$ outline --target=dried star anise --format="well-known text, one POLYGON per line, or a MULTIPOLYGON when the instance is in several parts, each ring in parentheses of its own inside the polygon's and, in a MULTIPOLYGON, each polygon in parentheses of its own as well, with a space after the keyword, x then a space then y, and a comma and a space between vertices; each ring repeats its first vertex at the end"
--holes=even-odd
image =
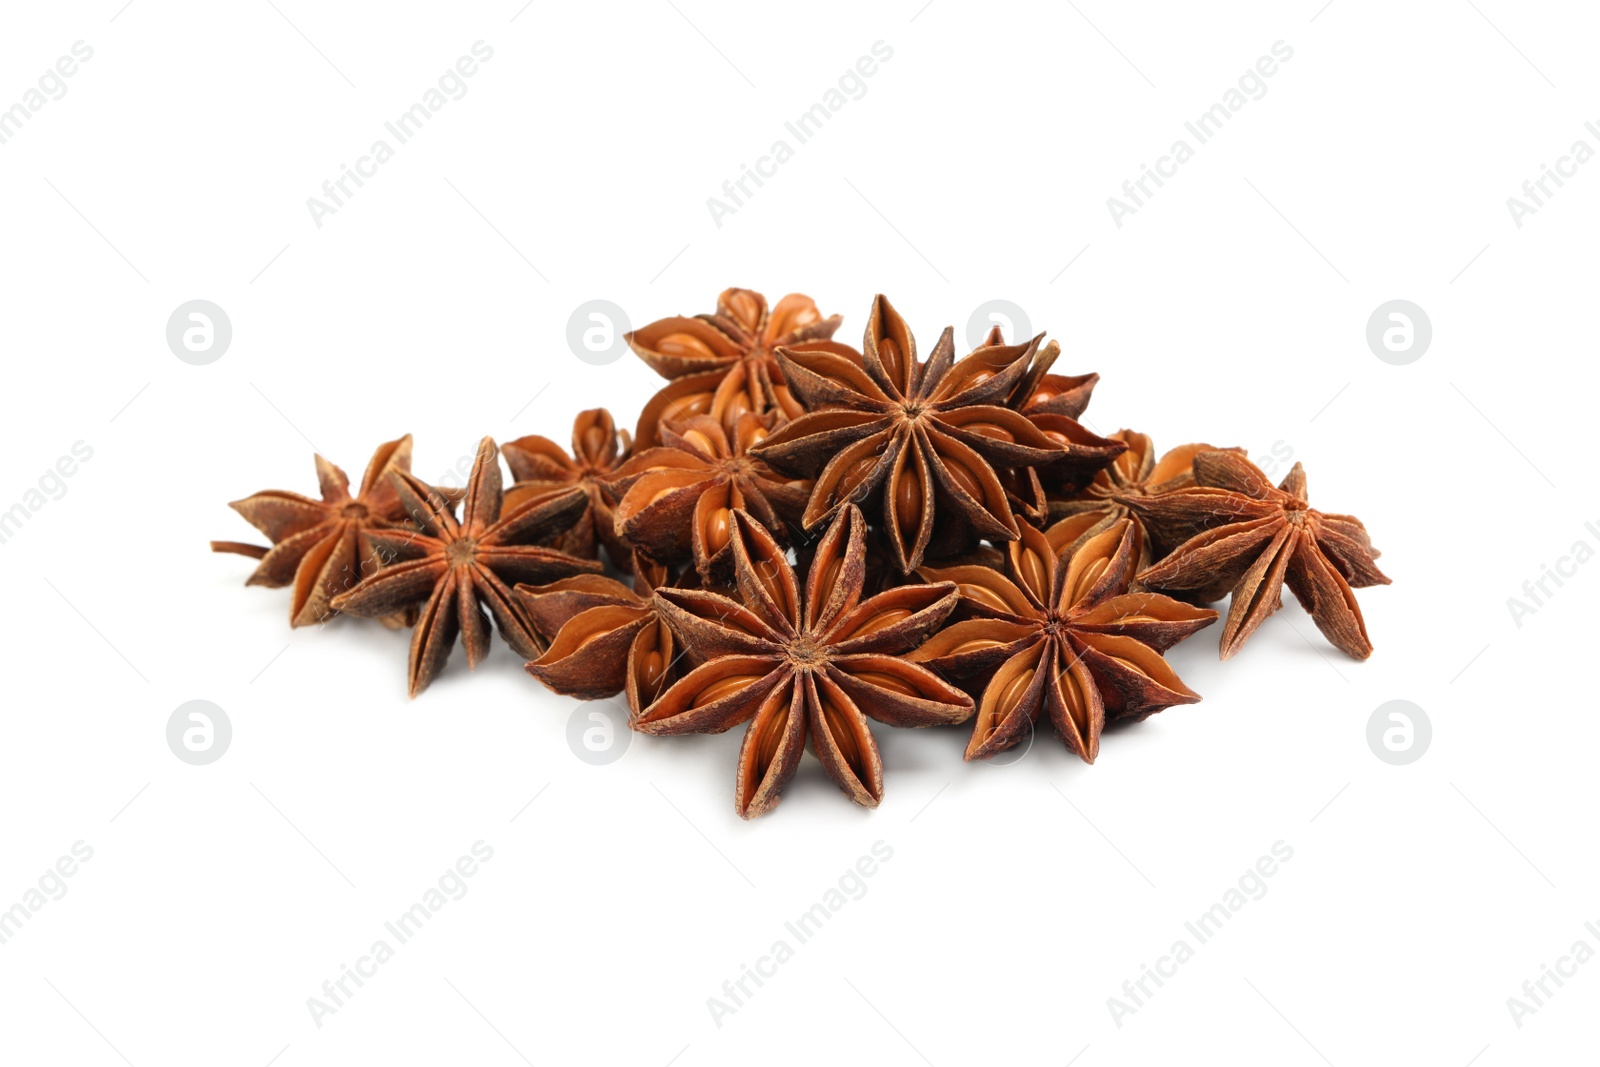
POLYGON ((746 412, 730 435, 715 418, 700 415, 686 420, 681 432, 663 426, 665 445, 638 453, 619 467, 608 487, 620 498, 615 510, 616 530, 639 550, 655 560, 670 561, 691 556, 704 579, 721 582, 732 575, 732 512, 743 508, 774 533, 783 537, 786 523, 798 521, 809 491, 809 482, 786 480, 748 452, 767 437, 769 419, 746 412))
MULTIPOLYGON (((1096 373, 1072 376, 1050 374, 1049 370, 1061 354, 1060 343, 1052 340, 1038 350, 1026 374, 1020 379, 1010 395, 1008 406, 1026 415, 1055 414, 1077 419, 1087 407, 1100 376, 1096 373)), ((1004 335, 999 326, 993 326, 982 347, 1005 347, 1004 335)))
POLYGON ((826 773, 855 803, 874 808, 882 798, 882 765, 866 716, 895 727, 962 722, 972 714, 972 700, 925 668, 899 658, 936 629, 955 606, 957 591, 951 584, 904 585, 862 601, 866 523, 856 506, 841 509, 819 544, 802 590, 781 548, 762 525, 745 512, 735 512, 734 559, 741 603, 708 591, 657 590, 660 610, 682 643, 704 661, 639 715, 634 728, 649 733, 720 732, 749 721, 739 757, 735 797, 736 812, 747 819, 771 809, 797 768, 808 737, 826 773))
POLYGON ((695 415, 711 415, 731 431, 745 411, 760 415, 775 410, 785 420, 801 414, 804 410, 790 393, 772 358, 775 347, 829 338, 842 322, 839 315, 824 319, 809 296, 790 293, 769 310, 765 296, 752 290, 731 288, 719 295, 716 313, 692 317, 677 316, 658 320, 626 335, 627 343, 648 365, 670 381, 643 409, 636 432, 640 448, 658 444, 660 426, 675 427, 695 415))
MULTIPOLYGON (((1071 444, 1062 445, 1016 411, 1000 406, 1026 372, 1038 341, 1012 346, 981 346, 959 362, 954 361, 953 330, 946 328, 926 364, 918 361, 911 330, 881 294, 875 301, 865 334, 861 365, 833 351, 779 348, 778 361, 791 388, 812 410, 774 432, 754 453, 777 468, 816 479, 802 520, 808 529, 820 525, 846 504, 882 495, 884 536, 894 565, 903 573, 915 569, 930 551, 954 551, 977 538, 1016 540, 1018 526, 996 468, 1077 462, 1081 457, 1071 444)), ((1090 460, 1089 472, 1109 459, 1113 452, 1090 460)))
MULTIPOLYGON (((635 717, 688 668, 679 660, 681 652, 652 595, 656 588, 668 586, 671 573, 665 566, 647 561, 642 554, 634 556, 635 575, 632 588, 601 575, 579 575, 541 586, 518 585, 514 590, 534 626, 551 642, 547 652, 525 666, 528 672, 556 693, 593 700, 626 693, 631 716, 635 717)), ((696 574, 691 567, 685 576, 696 574)))
POLYGON ((1173 542, 1187 538, 1166 557, 1139 575, 1139 580, 1152 588, 1196 592, 1202 600, 1216 600, 1231 591, 1233 596, 1219 646, 1224 660, 1236 654, 1256 628, 1281 606, 1281 588, 1286 583, 1329 641, 1355 659, 1366 659, 1373 651, 1353 590, 1391 582, 1376 566, 1377 553, 1362 523, 1353 516, 1316 511, 1308 506, 1305 473, 1298 462, 1277 489, 1259 468, 1239 454, 1211 450, 1197 454, 1192 465, 1197 486, 1164 495, 1125 501, 1160 538, 1173 542))
POLYGON ((1106 721, 1138 720, 1172 705, 1197 702, 1200 697, 1185 686, 1159 653, 1215 620, 1217 614, 1156 594, 1127 592, 1136 557, 1133 525, 1125 519, 1071 546, 1082 524, 1070 520, 1053 535, 1024 526, 1019 540, 1009 545, 1006 574, 982 567, 924 568, 918 573, 928 580, 958 582, 964 609, 975 616, 943 629, 910 657, 958 680, 985 680, 965 759, 987 758, 1024 740, 1044 711, 1069 749, 1091 764, 1096 757, 1101 733, 1106 721))
MULTIPOLYGON (((369 463, 356 496, 351 498, 346 472, 319 455, 314 457, 322 500, 286 491, 263 491, 229 505, 272 541, 271 549, 238 542, 212 541, 211 550, 249 556, 262 561, 245 584, 278 587, 294 584, 290 610, 291 625, 297 627, 320 623, 336 614, 329 601, 379 569, 383 561, 370 536, 373 531, 408 529, 407 515, 387 475, 393 470, 409 471, 413 439, 408 435, 379 446, 369 463)), ((384 624, 395 628, 406 624, 402 613, 382 616, 384 624)))
POLYGON ((1141 516, 1130 511, 1124 498, 1157 496, 1194 486, 1192 466, 1194 456, 1203 451, 1234 451, 1200 443, 1182 445, 1167 452, 1158 459, 1151 437, 1123 428, 1109 438, 1124 443, 1128 449, 1096 474, 1090 483, 1075 494, 1049 500, 1049 515, 1054 520, 1080 515, 1096 515, 1099 529, 1123 519, 1132 519, 1135 525, 1137 570, 1150 567, 1153 560, 1151 539, 1141 516))
POLYGON ((523 436, 500 447, 515 482, 505 490, 503 509, 510 512, 526 500, 572 485, 581 485, 589 495, 589 506, 570 530, 563 534, 556 546, 577 557, 596 558, 598 542, 604 545, 612 562, 621 569, 630 568, 631 546, 615 531, 614 501, 604 484, 630 452, 630 440, 626 431, 617 432, 610 412, 601 408, 582 411, 574 421, 570 457, 556 442, 539 435, 523 436))
POLYGON ((422 604, 412 637, 408 669, 408 692, 413 698, 428 686, 447 659, 459 632, 471 668, 487 655, 490 637, 482 608, 486 606, 503 638, 524 659, 535 659, 544 646, 510 589, 519 582, 541 583, 583 572, 599 572, 601 564, 528 542, 551 538, 565 531, 589 506, 589 495, 578 485, 530 499, 502 516, 502 482, 495 442, 486 437, 479 445, 459 521, 446 498, 405 471, 390 472, 396 493, 418 531, 369 532, 375 547, 394 562, 333 601, 335 609, 357 616, 378 617, 422 604))

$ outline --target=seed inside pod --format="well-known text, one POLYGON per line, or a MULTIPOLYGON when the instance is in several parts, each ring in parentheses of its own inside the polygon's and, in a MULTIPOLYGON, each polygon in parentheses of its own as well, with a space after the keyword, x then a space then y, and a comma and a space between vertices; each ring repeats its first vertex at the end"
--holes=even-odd
POLYGON ((895 503, 896 523, 903 540, 913 539, 920 528, 922 520, 924 493, 920 472, 914 463, 908 458, 895 485, 895 503))
POLYGON ((963 425, 960 428, 974 434, 1003 442, 1015 442, 1015 435, 1010 431, 996 423, 986 422, 971 422, 963 425))
POLYGON ((748 330, 753 332, 760 326, 761 302, 749 291, 741 290, 732 294, 728 299, 728 309, 733 315, 748 330))
POLYGON ((719 554, 730 543, 732 530, 732 513, 727 507, 715 508, 707 517, 702 534, 706 550, 711 555, 719 554))
POLYGON ((913 613, 910 609, 899 608, 882 611, 874 615, 850 633, 849 638, 857 638, 877 632, 895 625, 911 617, 913 613))
POLYGON ((696 392, 673 400, 666 405, 660 417, 663 423, 679 423, 698 415, 710 414, 714 394, 710 392, 696 392))
POLYGON ((703 341, 688 333, 678 332, 666 335, 657 342, 656 349, 659 354, 692 359, 716 359, 716 353, 703 341))
POLYGON ((911 697, 920 697, 919 692, 907 681, 897 676, 882 672, 866 671, 857 671, 852 674, 857 679, 887 690, 911 697))
POLYGON ((730 696, 760 680, 760 676, 754 675, 736 674, 712 683, 702 690, 693 700, 691 708, 698 709, 730 696))
POLYGON ((1027 668, 1015 676, 1001 689, 995 704, 994 714, 997 725, 1016 708, 1034 678, 1037 668, 1027 668))

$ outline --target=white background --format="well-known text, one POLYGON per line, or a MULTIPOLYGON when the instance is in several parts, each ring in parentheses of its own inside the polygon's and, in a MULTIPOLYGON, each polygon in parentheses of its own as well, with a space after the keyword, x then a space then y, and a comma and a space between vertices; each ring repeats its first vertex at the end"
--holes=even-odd
POLYGON ((0 952, 0 1059, 13 1063, 152 1064, 879 1062, 1145 1064, 1205 1054, 1250 1063, 1568 1063, 1591 1059, 1600 962, 1584 967, 1518 1028, 1505 1003, 1600 921, 1593 837, 1594 694, 1575 682, 1593 655, 1595 566, 1584 566, 1518 627, 1506 602, 1581 539, 1600 547, 1590 450, 1598 164, 1590 164, 1518 229, 1505 203, 1600 118, 1593 14, 1580 5, 1346 0, 1221 5, 736 3, 341 5, 106 0, 9 9, 0 42, 0 106, 10 106, 79 39, 95 54, 0 151, 6 397, 0 511, 82 439, 94 455, 0 550, 7 601, 0 908, 14 904, 79 839, 94 855, 0 952), (592 367, 567 348, 567 316, 586 299, 613 300, 634 322, 706 310, 726 285, 811 293, 856 344, 873 293, 889 293, 925 346, 990 298, 1012 300, 1065 347, 1062 370, 1104 375, 1086 419, 1094 429, 1289 451, 1308 468, 1312 505, 1364 518, 1395 584, 1359 594, 1377 652, 1363 665, 1342 658, 1292 603, 1224 665, 1211 628, 1170 655, 1204 701, 1110 734, 1091 769, 1047 735, 1011 766, 963 765, 964 730, 879 731, 888 785, 880 810, 853 808, 809 760, 776 813, 742 824, 731 805, 737 737, 639 738, 610 766, 582 763, 566 743, 575 702, 542 691, 501 644, 474 675, 459 653, 421 699, 405 699, 406 635, 350 622, 290 632, 286 592, 241 588, 251 561, 208 553, 207 540, 250 538, 225 502, 268 487, 314 492, 313 445, 357 476, 377 442, 416 433, 418 474, 439 480, 486 435, 567 437, 574 412, 603 402, 628 426, 659 381, 634 358, 592 367), (744 207, 715 226, 705 203, 881 39, 894 56, 744 207), (1105 205, 1281 39, 1294 58, 1121 229, 1105 205), (494 58, 321 229, 305 206, 480 39, 494 58), (318 1028, 306 1005, 480 839, 494 855, 427 927, 318 1028), (879 840, 894 850, 865 888, 719 1028, 706 1006, 879 840), (1294 858, 1120 1027, 1107 1005, 1280 840, 1294 858), (1433 322, 1432 348, 1408 367, 1381 363, 1363 337, 1372 309, 1395 297, 1421 304, 1433 322), (198 697, 227 710, 233 745, 213 766, 186 766, 164 742, 172 709, 198 697), (168 314, 196 297, 224 307, 235 338, 217 363, 191 367, 166 348, 168 314), (1414 700, 1434 724, 1423 759, 1394 768, 1368 750, 1367 719, 1389 699, 1414 700))

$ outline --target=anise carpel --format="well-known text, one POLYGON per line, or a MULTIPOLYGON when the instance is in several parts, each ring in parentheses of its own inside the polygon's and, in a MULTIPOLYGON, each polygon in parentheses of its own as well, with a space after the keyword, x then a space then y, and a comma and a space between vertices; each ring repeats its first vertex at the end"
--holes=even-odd
POLYGON ((734 560, 739 601, 706 591, 663 589, 655 593, 662 613, 681 642, 705 660, 638 715, 634 728, 650 734, 717 733, 748 722, 738 761, 734 808, 748 819, 773 808, 798 766, 808 738, 827 775, 856 803, 875 808, 882 798, 882 763, 867 718, 895 727, 964 722, 973 712, 972 699, 928 670, 900 657, 935 631, 956 604, 957 591, 950 583, 901 586, 862 600, 867 522, 853 504, 839 511, 818 546, 802 587, 782 550, 763 525, 744 512, 735 512, 734 560))
POLYGON ((1097 756, 1102 729, 1108 721, 1141 719, 1172 705, 1199 701, 1160 653, 1216 619, 1216 613, 1156 594, 1127 592, 1136 560, 1133 527, 1126 519, 1070 545, 1061 545, 1078 532, 1073 521, 1055 537, 1025 526, 1018 541, 1009 545, 1006 573, 982 567, 924 568, 918 573, 929 581, 956 582, 968 617, 933 636, 910 657, 954 679, 983 684, 966 759, 987 758, 1024 740, 1044 713, 1070 750, 1091 764, 1097 756))
POLYGON ((631 548, 614 527, 614 500, 605 484, 632 450, 628 432, 616 430, 611 414, 603 407, 580 412, 573 423, 571 455, 553 440, 539 435, 527 435, 501 445, 501 452, 515 480, 505 491, 503 508, 509 512, 528 499, 573 485, 581 485, 589 496, 589 507, 563 536, 556 547, 580 557, 595 558, 598 543, 603 544, 614 565, 625 570, 630 566, 631 548))
POLYGON ((1123 428, 1109 437, 1128 447, 1078 492, 1050 499, 1049 514, 1052 520, 1081 515, 1095 515, 1101 528, 1123 519, 1133 519, 1138 540, 1136 555, 1140 569, 1148 567, 1154 559, 1150 533, 1145 527, 1142 516, 1129 510, 1126 499, 1157 496, 1194 486, 1193 459, 1201 451, 1233 451, 1202 443, 1186 444, 1170 450, 1158 458, 1152 439, 1145 434, 1123 428))
MULTIPOLYGON (((319 455, 315 456, 321 501, 288 491, 268 490, 229 504, 273 543, 270 549, 238 542, 212 541, 211 550, 249 556, 261 561, 245 584, 271 587, 294 586, 289 613, 292 627, 323 623, 335 613, 329 601, 378 570, 384 562, 370 535, 374 532, 410 528, 406 512, 388 476, 391 471, 410 471, 413 438, 407 435, 379 446, 371 459, 356 495, 351 497, 346 472, 319 455)), ((383 615, 385 626, 404 626, 403 614, 383 615)))
MULTIPOLYGON (((687 669, 672 632, 662 619, 652 592, 667 585, 673 572, 636 554, 632 589, 603 575, 581 574, 542 586, 518 585, 514 591, 536 629, 551 642, 545 653, 525 666, 528 672, 555 692, 590 700, 626 693, 631 716, 635 717, 687 669)), ((696 574, 691 566, 683 577, 692 580, 696 574)))
POLYGON ((444 664, 459 633, 471 668, 487 654, 490 639, 485 607, 505 640, 523 659, 535 659, 545 648, 510 589, 519 582, 541 583, 584 572, 600 572, 600 563, 529 542, 551 539, 567 530, 589 506, 588 494, 577 485, 532 499, 502 515, 502 482, 495 443, 486 437, 479 446, 459 520, 445 497, 403 470, 390 475, 399 498, 418 530, 369 533, 378 550, 396 561, 334 600, 334 608, 350 615, 376 617, 421 605, 410 647, 407 689, 413 698, 429 685, 444 664))
POLYGON ((862 365, 834 352, 780 348, 777 357, 789 386, 811 411, 775 431, 754 453, 778 469, 816 479, 802 520, 808 529, 822 524, 847 504, 881 500, 882 528, 892 562, 903 574, 918 567, 926 554, 958 550, 978 538, 1007 541, 1018 537, 1017 522, 996 468, 1088 462, 1086 476, 1116 453, 1085 457, 1076 447, 1050 438, 1028 418, 1002 405, 1029 367, 1038 339, 1012 346, 982 346, 957 363, 951 329, 946 328, 927 362, 919 362, 912 333, 884 296, 877 297, 865 333, 862 365))
POLYGON ((1276 489, 1261 470, 1244 457, 1227 451, 1200 452, 1193 461, 1195 487, 1155 497, 1126 499, 1160 538, 1183 542, 1138 578, 1152 588, 1196 593, 1203 600, 1215 600, 1231 591, 1232 599, 1220 641, 1224 660, 1236 654, 1259 625, 1281 606, 1281 589, 1286 583, 1329 641, 1355 659, 1366 659, 1373 651, 1353 589, 1391 582, 1376 566, 1377 553, 1363 524, 1353 516, 1321 512, 1309 507, 1304 470, 1298 462, 1276 489))
POLYGON ((789 392, 772 358, 775 347, 829 338, 842 322, 840 316, 823 317, 810 297, 791 293, 769 309, 765 296, 750 289, 730 288, 719 295, 716 313, 692 317, 676 316, 658 320, 626 335, 627 343, 640 358, 670 382, 648 402, 640 417, 636 434, 640 448, 658 444, 660 427, 675 427, 695 415, 710 415, 732 431, 742 413, 764 414, 775 411, 782 421, 802 413, 802 407, 789 392))
POLYGON ((711 416, 696 416, 684 422, 681 433, 667 426, 661 430, 666 444, 640 452, 621 466, 608 486, 620 498, 615 510, 616 531, 644 554, 657 561, 676 561, 690 556, 706 581, 724 581, 732 576, 732 514, 739 508, 751 513, 771 532, 785 538, 787 525, 799 521, 810 483, 784 478, 749 452, 767 436, 772 416, 760 417, 748 412, 740 416, 732 433, 711 416))

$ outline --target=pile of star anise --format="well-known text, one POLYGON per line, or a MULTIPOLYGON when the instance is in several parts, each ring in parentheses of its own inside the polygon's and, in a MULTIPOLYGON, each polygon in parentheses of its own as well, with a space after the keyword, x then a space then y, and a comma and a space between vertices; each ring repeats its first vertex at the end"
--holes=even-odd
POLYGON ((381 445, 353 497, 344 471, 317 456, 321 499, 270 490, 232 504, 273 546, 212 543, 261 560, 248 584, 292 587, 291 625, 317 624, 341 613, 413 628, 407 681, 413 697, 434 680, 459 636, 474 667, 489 650, 489 617, 532 674, 554 691, 592 700, 625 693, 634 730, 654 734, 719 732, 748 723, 737 764, 736 810, 747 818, 774 807, 807 746, 849 798, 870 808, 882 798, 882 765, 868 718, 892 727, 973 722, 966 759, 988 758, 1027 739, 1043 714, 1071 751, 1093 763, 1104 725, 1198 701, 1161 655, 1218 617, 1203 605, 1232 594, 1220 651, 1229 658, 1278 606, 1286 583, 1331 643, 1358 660, 1372 651, 1352 589, 1387 582, 1359 520, 1310 508, 1300 464, 1276 487, 1237 449, 1190 443, 1158 456, 1149 437, 1127 430, 1101 438, 1078 423, 1098 376, 1051 373, 1060 346, 1037 337, 1008 344, 998 330, 959 360, 947 327, 924 361, 908 326, 882 295, 872 303, 861 351, 832 339, 841 318, 823 318, 809 298, 790 294, 771 308, 758 292, 728 289, 712 314, 662 319, 627 335, 628 344, 668 382, 645 407, 631 440, 601 408, 578 415, 569 451, 542 435, 481 444, 464 493, 431 487, 411 474, 411 437, 381 445), (516 480, 502 484, 501 457, 516 480))

